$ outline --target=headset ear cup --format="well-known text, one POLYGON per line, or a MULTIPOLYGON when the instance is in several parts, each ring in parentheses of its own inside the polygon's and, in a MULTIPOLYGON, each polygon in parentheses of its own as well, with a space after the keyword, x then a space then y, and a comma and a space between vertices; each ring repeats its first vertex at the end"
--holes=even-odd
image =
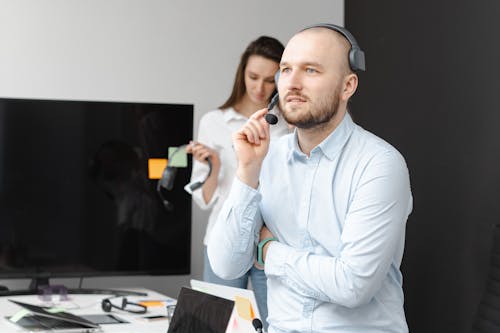
POLYGON ((104 299, 103 301, 102 299, 101 306, 103 311, 106 312, 110 312, 112 308, 112 304, 111 303, 108 299, 104 299))
POLYGON ((350 51, 349 52, 349 62, 351 69, 355 72, 361 71, 365 71, 366 69, 364 52, 360 49, 357 47, 352 47, 350 51))

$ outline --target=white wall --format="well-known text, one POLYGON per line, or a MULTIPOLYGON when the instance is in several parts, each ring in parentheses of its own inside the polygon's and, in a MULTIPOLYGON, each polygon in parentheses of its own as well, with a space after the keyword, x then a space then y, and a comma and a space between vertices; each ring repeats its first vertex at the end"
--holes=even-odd
MULTIPOLYGON (((338 0, 258 0, 246 1, 222 0, 0 0, 0 96, 5 97, 118 101, 190 103, 195 105, 195 136, 201 115, 223 103, 230 91, 240 54, 250 41, 263 34, 278 38, 285 44, 294 32, 312 23, 325 22, 343 24, 344 0, 338 0)), ((180 286, 187 285, 190 277, 200 278, 202 270, 202 240, 206 224, 206 214, 193 205, 192 248, 192 276, 96 278, 84 279, 84 287, 113 287, 144 286, 176 297, 180 286)), ((0 281, 12 288, 26 287, 27 281, 0 281)), ((78 282, 73 279, 56 282, 74 285, 78 282)))

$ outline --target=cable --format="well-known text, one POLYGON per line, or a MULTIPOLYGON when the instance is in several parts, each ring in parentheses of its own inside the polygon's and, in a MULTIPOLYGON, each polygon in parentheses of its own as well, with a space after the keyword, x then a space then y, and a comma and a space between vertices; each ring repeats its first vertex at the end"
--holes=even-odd
POLYGON ((202 187, 211 174, 212 172, 212 162, 210 158, 208 156, 206 159, 209 169, 209 170, 204 180, 196 182, 188 186, 191 191, 192 192, 202 187))

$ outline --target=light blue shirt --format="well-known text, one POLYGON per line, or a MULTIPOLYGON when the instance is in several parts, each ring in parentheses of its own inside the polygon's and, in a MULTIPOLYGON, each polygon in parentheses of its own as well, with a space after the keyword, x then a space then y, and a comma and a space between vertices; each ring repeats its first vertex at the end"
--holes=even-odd
POLYGON ((412 208, 412 201, 408 171, 404 159, 396 149, 386 142, 355 124, 347 113, 337 128, 307 156, 298 148, 296 132, 272 142, 262 167, 258 191, 236 179, 214 227, 213 235, 208 245, 208 254, 214 272, 223 278, 235 278, 245 273, 254 264, 256 244, 263 221, 278 240, 268 247, 265 266, 268 284, 269 333, 292 332, 408 332, 403 306, 404 300, 400 265, 404 249, 405 225, 412 208))

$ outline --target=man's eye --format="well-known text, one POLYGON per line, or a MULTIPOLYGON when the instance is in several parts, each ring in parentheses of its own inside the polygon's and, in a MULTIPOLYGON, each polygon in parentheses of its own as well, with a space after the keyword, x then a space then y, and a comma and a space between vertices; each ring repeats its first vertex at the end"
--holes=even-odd
POLYGON ((281 73, 286 73, 290 72, 291 69, 289 68, 282 68, 281 71, 281 73))
POLYGON ((309 73, 313 74, 311 73, 317 73, 317 70, 313 68, 306 68, 306 72, 309 73))

